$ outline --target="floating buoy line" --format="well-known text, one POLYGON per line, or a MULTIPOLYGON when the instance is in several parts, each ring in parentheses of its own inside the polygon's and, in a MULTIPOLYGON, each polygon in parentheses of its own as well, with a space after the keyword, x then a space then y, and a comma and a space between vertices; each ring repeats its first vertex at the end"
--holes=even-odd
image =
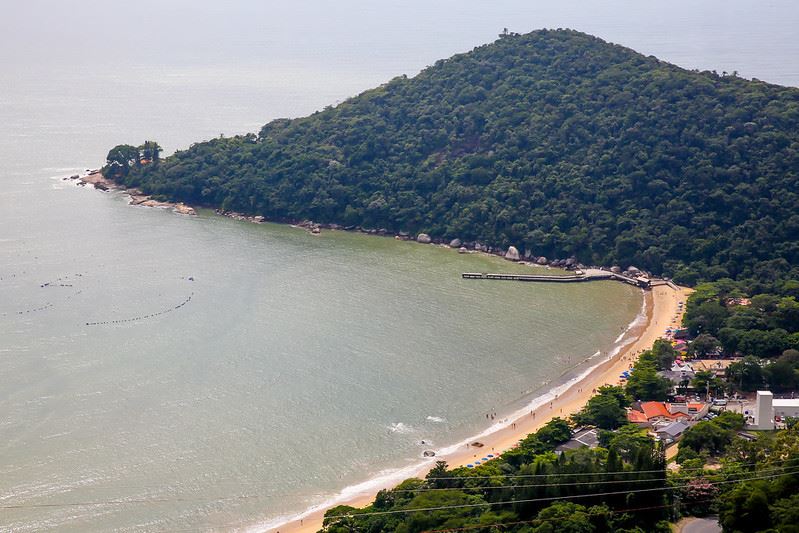
MULTIPOLYGON (((190 302, 194 295, 193 291, 189 296, 178 304, 154 313, 123 319, 88 322, 84 322, 86 326, 91 326, 114 325, 135 322, 153 318, 167 314, 182 308, 190 302)), ((53 280, 38 284, 41 289, 48 289, 59 288, 74 289, 78 278, 82 278, 85 276, 79 272, 75 274, 63 276, 53 280)), ((22 316, 45 311, 54 308, 56 304, 51 301, 47 301, 39 306, 21 310, 0 313, 0 316, 22 316)), ((0 281, 9 281, 18 277, 16 273, 12 273, 0 276, 0 281)), ((81 294, 84 289, 80 289, 75 292, 66 296, 64 300, 69 300, 81 294)), ((182 278, 181 278, 193 282, 195 277, 182 278)))
POLYGON ((154 318, 178 310, 188 304, 192 299, 194 293, 192 292, 187 298, 180 303, 174 306, 155 313, 130 318, 113 320, 92 322, 86 322, 85 326, 92 326, 115 325, 139 321, 154 318))

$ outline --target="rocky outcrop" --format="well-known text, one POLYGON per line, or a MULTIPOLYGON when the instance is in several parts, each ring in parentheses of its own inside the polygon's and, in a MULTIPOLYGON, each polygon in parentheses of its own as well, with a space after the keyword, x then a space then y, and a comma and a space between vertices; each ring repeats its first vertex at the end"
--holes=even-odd
POLYGON ((455 238, 450 241, 449 246, 452 248, 459 248, 462 246, 462 242, 460 238, 455 238))
POLYGON ((547 262, 547 258, 542 256, 541 258, 540 256, 536 262, 537 264, 542 266, 547 265, 548 261, 547 262))
POLYGON ((621 268, 618 266, 614 265, 610 269, 612 273, 619 274, 622 272, 621 268))
POLYGON ((431 237, 427 234, 423 233, 419 233, 417 237, 417 242, 425 244, 428 244, 432 242, 432 241, 431 237))
POLYGON ((507 251, 504 256, 505 259, 513 261, 519 261, 521 258, 519 252, 517 248, 513 246, 509 246, 509 247, 507 251))

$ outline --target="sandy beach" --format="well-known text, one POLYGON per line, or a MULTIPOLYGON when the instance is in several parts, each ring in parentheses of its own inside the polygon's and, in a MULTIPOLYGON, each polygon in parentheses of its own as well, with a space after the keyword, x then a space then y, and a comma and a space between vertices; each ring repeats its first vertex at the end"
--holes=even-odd
MULTIPOLYGON (((655 340, 662 337, 667 327, 677 325, 681 322, 681 312, 677 303, 686 301, 692 290, 680 287, 676 289, 664 284, 656 286, 644 293, 646 321, 628 332, 618 353, 611 358, 605 355, 605 360, 580 380, 574 383, 566 390, 529 412, 515 419, 509 420, 507 426, 479 439, 484 445, 477 453, 473 447, 465 446, 461 449, 435 458, 446 461, 452 467, 465 465, 490 453, 501 453, 515 446, 519 440, 538 429, 554 417, 568 417, 582 408, 597 388, 603 385, 616 385, 620 383, 619 374, 633 364, 641 352, 651 347, 655 340)), ((321 509, 309 513, 301 518, 264 531, 284 533, 308 533, 318 531, 322 526, 323 516, 327 509, 321 509)), ((377 490, 356 495, 338 504, 360 507, 370 504, 376 495, 377 490)), ((431 466, 425 465, 414 475, 423 476, 431 466)))

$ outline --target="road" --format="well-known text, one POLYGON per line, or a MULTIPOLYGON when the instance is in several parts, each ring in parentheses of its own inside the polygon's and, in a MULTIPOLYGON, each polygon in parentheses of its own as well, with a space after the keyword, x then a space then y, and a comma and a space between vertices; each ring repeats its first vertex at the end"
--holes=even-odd
POLYGON ((679 523, 678 533, 721 533, 722 530, 717 521, 717 517, 711 517, 707 518, 689 518, 679 523))

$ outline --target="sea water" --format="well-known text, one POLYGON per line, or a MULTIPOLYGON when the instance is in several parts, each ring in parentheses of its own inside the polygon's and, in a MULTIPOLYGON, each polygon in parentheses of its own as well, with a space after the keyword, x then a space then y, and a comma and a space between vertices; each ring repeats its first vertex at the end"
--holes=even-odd
POLYGON ((504 27, 522 32, 541 27, 574 27, 689 68, 725 70, 784 84, 798 84, 796 10, 791 2, 520 2, 308 2, 290 7, 261 2, 142 2, 134 12, 118 1, 63 6, 58 2, 30 2, 7 12, 0 25, 0 360, 0 529, 79 531, 230 530, 268 523, 325 501, 349 487, 350 493, 417 464, 424 448, 443 449, 487 429, 486 413, 510 414, 586 366, 597 352, 608 353, 642 308, 639 290, 611 282, 559 285, 462 280, 462 271, 506 271, 513 266, 499 259, 388 239, 328 231, 316 236, 285 226, 237 222, 205 212, 193 218, 164 210, 128 206, 125 195, 81 188, 61 178, 99 166, 111 145, 156 139, 169 151, 209 137, 254 131, 273 117, 305 115, 403 73, 411 75, 438 59, 492 40, 504 27))

